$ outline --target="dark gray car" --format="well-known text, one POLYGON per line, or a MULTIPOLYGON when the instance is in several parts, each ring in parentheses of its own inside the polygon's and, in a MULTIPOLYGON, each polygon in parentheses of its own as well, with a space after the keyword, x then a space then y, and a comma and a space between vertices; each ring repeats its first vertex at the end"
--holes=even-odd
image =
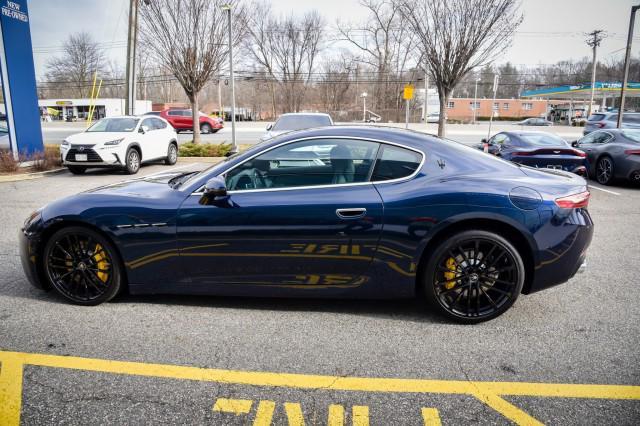
POLYGON ((600 183, 606 185, 610 184, 616 179, 625 179, 640 185, 640 130, 630 129, 608 129, 594 131, 572 144, 586 153, 589 166, 589 175, 600 183))
MULTIPOLYGON (((599 112, 591 115, 586 122, 583 134, 586 135, 593 131, 601 129, 613 129, 617 128, 618 112, 599 112)), ((640 113, 628 112, 624 112, 621 128, 636 129, 640 129, 640 113)))

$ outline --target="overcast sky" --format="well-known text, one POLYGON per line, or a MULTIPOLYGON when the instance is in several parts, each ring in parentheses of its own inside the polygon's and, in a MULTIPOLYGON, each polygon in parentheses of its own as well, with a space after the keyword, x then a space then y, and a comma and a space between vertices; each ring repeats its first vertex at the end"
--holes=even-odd
MULTIPOLYGON (((595 29, 602 29, 608 31, 608 37, 602 42, 599 58, 604 61, 623 57, 631 5, 640 3, 639 0, 521 0, 524 19, 514 39, 513 45, 499 61, 526 65, 547 64, 571 58, 576 59, 591 55, 590 48, 584 43, 585 33, 595 29)), ((47 60, 55 55, 59 55, 65 38, 72 32, 89 31, 107 50, 109 58, 124 64, 126 52, 126 36, 128 0, 28 0, 36 72, 39 78, 43 77, 47 60)), ((329 26, 334 26, 337 20, 361 22, 366 14, 356 0, 273 0, 274 9, 278 12, 300 14, 315 8, 324 16, 329 26)), ((634 56, 640 51, 640 22, 637 21, 634 37, 634 56)))

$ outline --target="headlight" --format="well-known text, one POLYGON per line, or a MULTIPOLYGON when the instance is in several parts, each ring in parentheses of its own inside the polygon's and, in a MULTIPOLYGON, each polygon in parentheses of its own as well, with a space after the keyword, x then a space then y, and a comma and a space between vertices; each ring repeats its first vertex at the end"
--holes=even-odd
POLYGON ((61 145, 65 147, 68 147, 70 144, 66 139, 62 141, 61 145))
POLYGON ((104 145, 107 146, 112 146, 120 144, 124 139, 125 138, 121 138, 121 139, 114 140, 105 142, 104 145))

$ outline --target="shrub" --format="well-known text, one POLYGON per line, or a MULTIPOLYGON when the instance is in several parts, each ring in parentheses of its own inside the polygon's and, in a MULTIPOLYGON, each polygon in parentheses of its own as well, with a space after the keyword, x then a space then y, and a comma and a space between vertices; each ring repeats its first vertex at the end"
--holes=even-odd
POLYGON ((15 160, 12 151, 0 151, 0 172, 7 173, 12 173, 18 171, 20 164, 20 160, 15 160))
POLYGON ((32 163, 33 169, 37 171, 44 171, 52 169, 61 166, 60 151, 58 145, 45 145, 45 150, 33 153, 29 158, 32 163))
POLYGON ((179 150, 179 156, 184 157, 224 157, 231 149, 231 145, 227 143, 215 144, 195 144, 191 142, 180 145, 179 150))

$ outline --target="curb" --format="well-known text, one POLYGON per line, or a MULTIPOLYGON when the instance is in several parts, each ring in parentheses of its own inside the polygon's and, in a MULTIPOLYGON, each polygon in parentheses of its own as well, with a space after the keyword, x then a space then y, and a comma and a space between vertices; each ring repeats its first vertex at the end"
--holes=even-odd
POLYGON ((66 167, 40 172, 26 173, 22 174, 8 175, 4 175, 0 176, 0 183, 13 182, 36 179, 43 177, 47 175, 53 174, 57 174, 65 171, 66 167))

